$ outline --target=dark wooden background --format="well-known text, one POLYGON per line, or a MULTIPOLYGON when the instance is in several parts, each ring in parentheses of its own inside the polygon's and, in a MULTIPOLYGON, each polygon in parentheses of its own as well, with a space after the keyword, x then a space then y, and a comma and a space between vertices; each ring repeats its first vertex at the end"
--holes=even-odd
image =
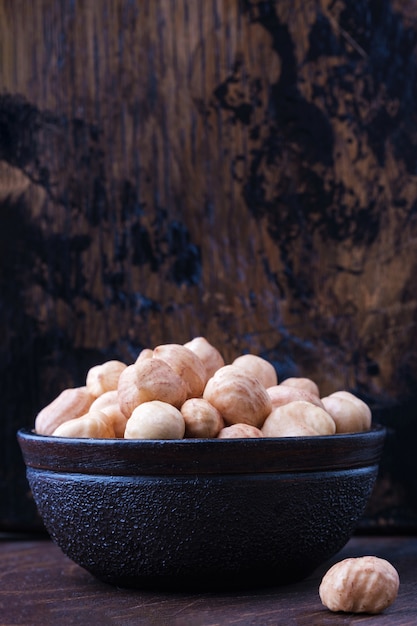
POLYGON ((27 485, 15 434, 19 427, 32 427, 36 412, 66 387, 83 383, 87 368, 107 358, 134 359, 140 348, 166 342, 184 342, 202 333, 230 360, 247 350, 273 361, 280 378, 298 374, 315 378, 323 395, 339 388, 352 390, 371 404, 376 419, 390 428, 379 478, 362 527, 383 532, 417 530, 417 278, 417 6, 412 0, 279 0, 73 0, 0 0, 0 396, 3 404, 0 425, 0 529, 35 529, 39 524, 27 485))

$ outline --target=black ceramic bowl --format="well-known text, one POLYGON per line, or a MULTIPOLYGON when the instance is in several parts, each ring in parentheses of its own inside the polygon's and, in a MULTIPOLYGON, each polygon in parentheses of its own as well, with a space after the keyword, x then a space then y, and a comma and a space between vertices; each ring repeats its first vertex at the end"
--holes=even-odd
POLYGON ((102 581, 128 587, 188 589, 238 588, 289 583, 303 579, 343 547, 354 531, 363 513, 375 481, 385 433, 383 427, 375 427, 369 432, 345 435, 272 439, 184 440, 167 441, 71 439, 37 435, 29 431, 19 430, 18 438, 27 468, 27 477, 36 503, 47 530, 66 555, 102 581))

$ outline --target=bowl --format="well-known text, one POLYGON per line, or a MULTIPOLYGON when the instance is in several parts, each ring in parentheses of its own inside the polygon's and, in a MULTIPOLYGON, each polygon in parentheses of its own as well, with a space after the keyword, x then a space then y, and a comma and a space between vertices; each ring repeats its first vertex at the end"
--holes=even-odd
POLYGON ((122 440, 74 439, 38 435, 28 430, 20 430, 17 436, 26 465, 28 482, 47 531, 65 554, 100 580, 120 587, 184 590, 240 589, 262 585, 273 586, 300 581, 333 556, 347 543, 362 517, 376 478, 385 434, 384 427, 375 426, 368 432, 330 436, 245 439, 122 440))

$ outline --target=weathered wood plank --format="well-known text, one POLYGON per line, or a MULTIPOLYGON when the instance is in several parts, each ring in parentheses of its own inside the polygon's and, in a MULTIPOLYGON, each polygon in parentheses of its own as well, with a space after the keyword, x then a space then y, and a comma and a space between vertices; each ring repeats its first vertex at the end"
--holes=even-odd
POLYGON ((374 554, 387 559, 398 569, 401 583, 397 600, 382 614, 377 616, 345 614, 332 614, 322 606, 317 590, 322 576, 330 564, 326 564, 301 583, 279 587, 273 585, 269 588, 229 593, 163 593, 115 588, 98 581, 62 554, 58 547, 47 541, 1 542, 0 549, 3 576, 0 592, 0 605, 3 623, 25 626, 30 623, 34 626, 52 623, 77 624, 81 623, 144 624, 219 625, 236 623, 240 625, 291 624, 307 625, 312 623, 323 624, 373 624, 395 626, 408 626, 415 623, 417 614, 416 563, 416 539, 404 538, 355 538, 335 557, 334 561, 344 558, 374 554))
MULTIPOLYGON (((142 346, 170 341, 182 342, 204 333, 230 360, 243 351, 259 353, 274 362, 280 377, 302 374, 316 379, 324 395, 335 388, 350 388, 372 403, 378 419, 393 428, 383 472, 389 486, 402 494, 392 516, 417 525, 414 491, 408 477, 416 472, 412 442, 417 428, 414 414, 417 374, 415 271, 417 174, 415 161, 416 11, 413 3, 384 0, 380 9, 366 2, 315 2, 151 0, 86 2, 0 0, 0 156, 1 282, 3 302, 2 394, 8 413, 7 433, 32 423, 35 412, 65 386, 80 383, 89 366, 112 355, 130 361, 142 346)), ((392 502, 384 487, 379 501, 392 502)), ((19 463, 14 445, 10 465, 19 463)))

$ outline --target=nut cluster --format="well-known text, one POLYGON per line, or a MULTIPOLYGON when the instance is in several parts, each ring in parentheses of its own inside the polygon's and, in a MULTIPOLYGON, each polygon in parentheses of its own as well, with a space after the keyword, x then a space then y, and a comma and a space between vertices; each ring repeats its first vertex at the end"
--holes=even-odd
POLYGON ((328 435, 368 430, 371 425, 371 411, 363 401, 347 391, 338 391, 321 399, 317 383, 307 378, 289 378, 279 383, 274 365, 257 355, 243 354, 227 365, 220 352, 203 337, 196 337, 185 344, 163 344, 151 349, 142 350, 134 363, 127 364, 117 360, 109 360, 88 370, 84 386, 63 390, 61 394, 39 412, 34 423, 37 434, 71 437, 150 439, 279 437, 328 435))

